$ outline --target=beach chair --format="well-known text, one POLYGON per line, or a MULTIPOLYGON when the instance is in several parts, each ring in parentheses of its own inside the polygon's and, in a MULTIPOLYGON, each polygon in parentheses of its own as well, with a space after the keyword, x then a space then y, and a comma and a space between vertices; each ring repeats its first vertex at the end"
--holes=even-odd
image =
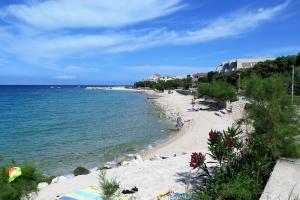
MULTIPOLYGON (((104 200, 104 196, 102 194, 101 190, 97 188, 93 187, 88 187, 78 191, 71 194, 66 195, 60 198, 60 200, 104 200)), ((130 200, 134 199, 130 196, 121 194, 116 194, 113 198, 113 200, 130 200)))

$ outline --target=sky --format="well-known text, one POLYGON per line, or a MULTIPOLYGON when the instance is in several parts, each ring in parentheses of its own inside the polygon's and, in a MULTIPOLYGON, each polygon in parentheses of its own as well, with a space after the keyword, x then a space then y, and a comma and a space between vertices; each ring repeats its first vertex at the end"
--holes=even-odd
POLYGON ((258 57, 274 57, 300 53, 300 0, 228 0, 224 1, 216 0, 109 0, 0 0, 0 84, 28 85, 55 84, 92 84, 96 85, 103 84, 116 85, 129 84, 155 73, 170 75, 191 74, 197 72, 206 72, 214 70, 223 61, 239 58, 258 57))

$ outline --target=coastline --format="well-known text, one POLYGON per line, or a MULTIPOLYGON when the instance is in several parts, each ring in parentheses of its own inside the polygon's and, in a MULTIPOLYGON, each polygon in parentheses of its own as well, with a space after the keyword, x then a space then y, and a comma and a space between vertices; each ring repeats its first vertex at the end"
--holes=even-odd
MULTIPOLYGON (((178 191, 185 192, 188 187, 187 180, 191 178, 195 175, 189 166, 190 153, 195 151, 207 153, 207 137, 210 129, 222 130, 231 125, 234 121, 232 116, 228 114, 227 116, 221 117, 215 116, 213 111, 204 111, 194 112, 190 111, 191 106, 190 104, 192 97, 181 95, 175 92, 171 94, 166 93, 158 93, 160 97, 156 99, 150 100, 164 111, 169 118, 173 119, 178 111, 182 114, 184 120, 191 120, 184 125, 183 129, 162 142, 156 145, 151 149, 141 152, 142 158, 130 161, 121 166, 107 170, 108 177, 116 177, 121 183, 121 189, 130 188, 137 185, 139 192, 135 195, 137 199, 154 199, 160 193, 170 189, 178 191), (182 177, 184 174, 190 177, 182 177)), ((40 190, 35 199, 54 199, 58 195, 62 196, 76 191, 89 186, 98 186, 98 171, 93 171, 89 174, 75 177, 63 180, 45 187, 40 190)), ((117 87, 109 90, 119 90, 140 92, 142 90, 131 89, 127 89, 124 87, 117 87)), ((158 95, 153 91, 143 90, 147 95, 158 95)))

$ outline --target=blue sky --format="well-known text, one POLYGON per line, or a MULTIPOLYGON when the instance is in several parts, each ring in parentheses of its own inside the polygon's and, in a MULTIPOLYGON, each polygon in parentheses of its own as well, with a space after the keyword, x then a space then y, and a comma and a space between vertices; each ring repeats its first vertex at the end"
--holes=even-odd
POLYGON ((166 75, 172 75, 211 71, 221 62, 230 59, 248 57, 281 56, 300 52, 300 0, 254 0, 250 1, 246 0, 135 0, 120 1, 94 0, 0 0, 0 84, 130 84, 154 73, 160 73, 166 75))

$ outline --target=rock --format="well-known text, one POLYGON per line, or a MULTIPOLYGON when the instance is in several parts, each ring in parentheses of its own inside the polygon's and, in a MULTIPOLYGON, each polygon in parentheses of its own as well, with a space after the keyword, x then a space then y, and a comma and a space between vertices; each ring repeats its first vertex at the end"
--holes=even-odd
POLYGON ((130 162, 125 160, 126 161, 121 162, 120 166, 121 165, 122 166, 126 166, 130 164, 130 162))
POLYGON ((135 156, 135 159, 138 161, 143 161, 141 156, 138 154, 135 156))
POLYGON ((176 157, 178 155, 174 154, 173 157, 176 157))
POLYGON ((57 183, 61 181, 66 179, 66 177, 62 176, 58 176, 60 177, 54 177, 56 178, 52 179, 51 184, 57 183))
POLYGON ((160 156, 156 154, 154 157, 150 158, 151 161, 158 160, 162 159, 161 158, 160 156))
POLYGON ((182 152, 182 155, 186 155, 188 153, 186 152, 182 152))
POLYGON ((98 169, 102 170, 107 169, 111 169, 117 166, 118 163, 114 162, 108 162, 102 167, 98 169))
POLYGON ((166 156, 161 156, 161 159, 168 159, 170 157, 166 156))
POLYGON ((42 182, 40 183, 39 183, 37 187, 39 190, 48 186, 49 184, 46 182, 42 182))
POLYGON ((80 166, 76 168, 73 172, 74 176, 82 175, 86 175, 90 173, 91 172, 87 169, 83 167, 80 167, 80 166))
POLYGON ((50 184, 51 184, 52 180, 57 177, 55 176, 51 176, 49 177, 48 178, 47 183, 50 184))

